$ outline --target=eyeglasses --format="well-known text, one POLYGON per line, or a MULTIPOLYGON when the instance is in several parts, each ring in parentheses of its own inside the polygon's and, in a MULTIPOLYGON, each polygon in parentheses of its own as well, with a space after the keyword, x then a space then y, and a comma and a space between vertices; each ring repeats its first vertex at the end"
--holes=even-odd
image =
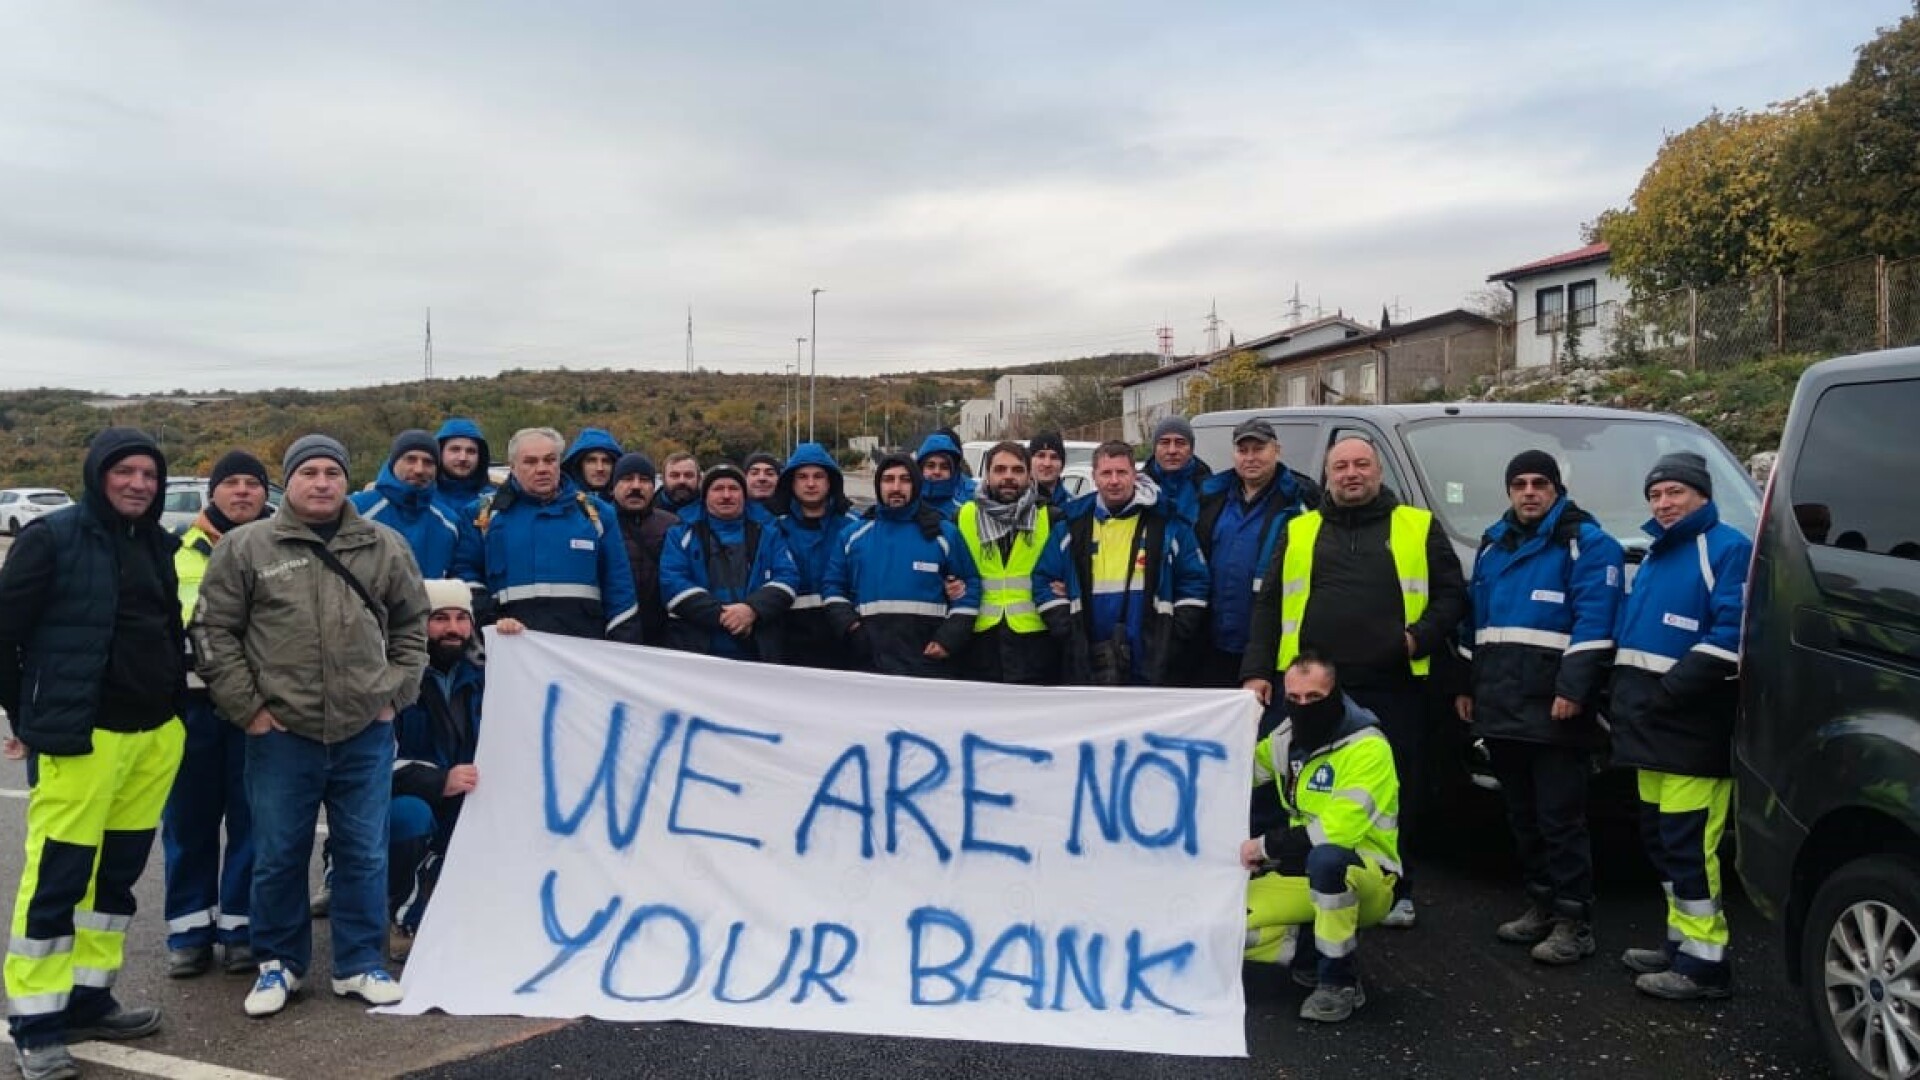
POLYGON ((1509 482, 1509 489, 1513 491, 1536 490, 1551 490, 1554 486, 1552 481, 1544 477, 1535 477, 1521 476, 1509 482))

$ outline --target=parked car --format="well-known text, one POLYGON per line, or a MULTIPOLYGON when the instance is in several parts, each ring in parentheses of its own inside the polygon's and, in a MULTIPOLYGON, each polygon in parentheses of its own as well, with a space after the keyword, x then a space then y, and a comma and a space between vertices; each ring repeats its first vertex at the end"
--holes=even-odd
MULTIPOLYGON (((962 447, 962 455, 969 475, 980 476, 986 451, 997 445, 996 441, 976 441, 966 441, 962 447)), ((1070 467, 1076 465, 1091 466, 1093 452, 1100 444, 1096 442, 1077 440, 1065 440, 1065 464, 1070 467)), ((1024 444, 1025 440, 1013 440, 1024 444)))
POLYGON ((1778 923, 1789 978, 1800 990, 1836 1076, 1910 1076, 1920 1047, 1920 720, 1920 507, 1904 486, 1920 465, 1913 424, 1920 411, 1920 348, 1827 360, 1806 370, 1798 384, 1756 538, 1744 632, 1740 714, 1734 744, 1737 868, 1757 908, 1778 923))
POLYGON ((72 503, 70 496, 62 490, 49 488, 18 488, 0 490, 0 530, 10 536, 17 535, 21 527, 47 513, 72 503))
MULTIPOLYGON (((1714 435, 1693 422, 1673 415, 1573 405, 1490 403, 1281 407, 1208 413, 1193 418, 1197 454, 1216 472, 1232 470, 1232 429, 1246 419, 1265 418, 1275 427, 1286 466, 1320 481, 1327 451, 1337 439, 1361 434, 1379 447, 1386 483, 1404 503, 1433 511, 1454 544, 1464 570, 1470 575, 1481 534, 1509 508, 1503 469, 1521 450, 1540 449, 1554 455, 1573 498, 1627 549, 1628 573, 1643 556, 1651 539, 1640 528, 1649 518, 1642 482, 1655 461, 1667 452, 1692 451, 1706 458, 1723 520, 1751 536, 1759 511, 1759 492, 1740 462, 1714 435)), ((1442 788, 1457 789, 1464 783, 1491 790, 1499 788, 1480 749, 1468 740, 1430 739, 1431 774, 1442 788)), ((1630 816, 1635 806, 1630 773, 1610 769, 1594 798, 1595 817, 1630 816)), ((1461 731, 1446 704, 1437 702, 1436 731, 1461 731)))
MULTIPOLYGON (((178 477, 168 479, 162 507, 161 523, 164 528, 177 532, 192 525, 206 505, 209 483, 206 477, 178 477)), ((267 506, 262 516, 268 516, 277 510, 284 490, 280 486, 269 484, 267 506)))

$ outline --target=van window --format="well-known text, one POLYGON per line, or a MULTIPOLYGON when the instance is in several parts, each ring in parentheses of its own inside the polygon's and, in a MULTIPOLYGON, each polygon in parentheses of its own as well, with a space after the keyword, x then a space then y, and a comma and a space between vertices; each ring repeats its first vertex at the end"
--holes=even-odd
MULTIPOLYGON (((1317 421, 1283 421, 1268 415, 1267 420, 1272 425, 1281 444, 1281 461, 1289 468, 1318 480, 1325 447, 1321 440, 1321 424, 1317 421)), ((1234 424, 1221 426, 1204 426, 1196 429, 1195 453, 1216 473, 1232 472, 1234 465, 1233 448, 1230 441, 1234 424)))
POLYGON ((1344 438, 1358 437, 1374 444, 1382 467, 1384 484, 1402 500, 1412 505, 1417 505, 1419 500, 1410 490, 1400 472, 1395 457, 1379 433, 1370 428, 1347 425, 1336 427, 1326 444, 1315 472, 1310 474, 1318 482, 1324 483, 1325 451, 1344 438))
POLYGON ((1540 449, 1555 457, 1572 499, 1622 544, 1644 546, 1648 539, 1641 526, 1650 518, 1642 481, 1660 455, 1681 450, 1700 454, 1706 459, 1722 521, 1752 538, 1758 515, 1758 494, 1743 467, 1717 441, 1696 426, 1655 418, 1638 419, 1573 416, 1433 418, 1406 426, 1407 446, 1432 498, 1431 508, 1455 538, 1471 546, 1509 507, 1503 470, 1514 455, 1526 449, 1540 449))
POLYGON ((1915 417, 1920 415, 1920 379, 1837 386, 1822 394, 1811 417, 1791 478, 1793 513, 1805 539, 1812 544, 1920 560, 1920 503, 1903 492, 1904 478, 1911 476, 1920 457, 1915 454, 1911 432, 1915 417))

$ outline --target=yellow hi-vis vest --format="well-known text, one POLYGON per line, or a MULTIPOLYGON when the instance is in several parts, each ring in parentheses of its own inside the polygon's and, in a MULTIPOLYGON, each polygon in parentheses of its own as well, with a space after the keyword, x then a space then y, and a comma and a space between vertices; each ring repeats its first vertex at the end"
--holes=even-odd
POLYGON ((1039 615, 1032 592, 1032 573, 1047 542, 1050 526, 1048 508, 1037 506, 1033 532, 1014 534, 1009 558, 1003 565, 998 544, 981 544, 978 524, 979 508, 977 502, 969 501, 959 511, 958 528, 968 547, 981 577, 982 591, 981 602, 974 626, 975 632, 983 632, 1004 621, 1016 634, 1042 633, 1046 628, 1044 619, 1039 615))
MULTIPOLYGON (((1300 632, 1309 599, 1315 542, 1324 517, 1315 511, 1295 516, 1289 523, 1282 570, 1281 627, 1276 667, 1283 672, 1300 651, 1300 632)), ((1426 546, 1433 515, 1428 511, 1402 505, 1393 510, 1390 521, 1389 547, 1397 570, 1404 608, 1404 626, 1415 623, 1427 607, 1430 587, 1426 546)), ((1409 658, 1411 670, 1415 676, 1426 677, 1430 668, 1430 658, 1409 658)))

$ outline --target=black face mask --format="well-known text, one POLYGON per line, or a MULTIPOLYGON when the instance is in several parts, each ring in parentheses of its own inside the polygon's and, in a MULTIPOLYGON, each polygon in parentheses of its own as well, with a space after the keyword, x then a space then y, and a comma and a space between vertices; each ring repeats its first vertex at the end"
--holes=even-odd
POLYGON ((1337 687, 1327 697, 1315 702, 1302 704, 1288 701, 1287 712, 1292 725, 1294 747, 1310 752, 1329 742, 1345 715, 1344 699, 1337 687))

